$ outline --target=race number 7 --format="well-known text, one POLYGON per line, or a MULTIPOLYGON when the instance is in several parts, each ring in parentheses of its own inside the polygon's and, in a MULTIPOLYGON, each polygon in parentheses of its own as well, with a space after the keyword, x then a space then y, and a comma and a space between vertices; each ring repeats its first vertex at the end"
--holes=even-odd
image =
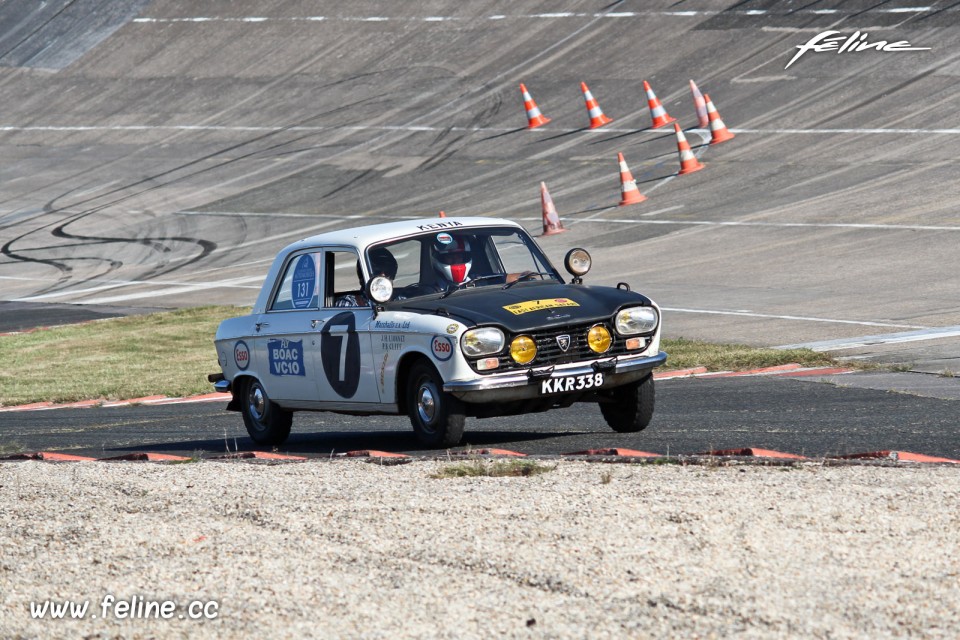
POLYGON ((342 382, 345 381, 346 373, 347 351, 348 345, 349 331, 350 327, 347 325, 334 325, 329 327, 329 332, 331 336, 337 335, 340 339, 339 373, 338 380, 342 382))

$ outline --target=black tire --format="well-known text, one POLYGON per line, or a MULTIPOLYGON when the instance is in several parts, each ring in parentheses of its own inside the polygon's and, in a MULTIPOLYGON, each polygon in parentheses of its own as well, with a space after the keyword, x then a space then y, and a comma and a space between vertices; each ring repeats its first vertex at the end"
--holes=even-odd
POLYGON ((448 393, 443 392, 443 383, 433 366, 423 360, 413 365, 407 380, 406 398, 408 413, 416 436, 423 445, 430 448, 438 448, 455 446, 460 443, 464 432, 465 414, 463 403, 448 393))
POLYGON ((615 388, 612 393, 613 402, 606 402, 599 404, 602 414, 607 423, 613 430, 623 433, 637 432, 646 428, 651 420, 654 412, 655 400, 654 380, 652 374, 644 379, 621 387, 615 388))
POLYGON ((243 387, 240 399, 241 412, 248 433, 255 442, 262 445, 279 445, 286 441, 290 433, 292 424, 292 412, 284 410, 270 400, 259 380, 251 379, 243 387))

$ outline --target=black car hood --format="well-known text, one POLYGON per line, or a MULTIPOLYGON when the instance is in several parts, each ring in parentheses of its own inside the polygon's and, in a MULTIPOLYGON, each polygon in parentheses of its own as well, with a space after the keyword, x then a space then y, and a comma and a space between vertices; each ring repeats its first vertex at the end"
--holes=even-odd
POLYGON ((442 299, 439 294, 388 303, 385 308, 392 311, 404 311, 435 314, 454 319, 471 326, 496 324, 514 333, 534 329, 607 320, 623 306, 650 305, 650 300, 639 293, 610 287, 547 283, 521 283, 507 289, 497 286, 484 286, 459 290, 442 299))

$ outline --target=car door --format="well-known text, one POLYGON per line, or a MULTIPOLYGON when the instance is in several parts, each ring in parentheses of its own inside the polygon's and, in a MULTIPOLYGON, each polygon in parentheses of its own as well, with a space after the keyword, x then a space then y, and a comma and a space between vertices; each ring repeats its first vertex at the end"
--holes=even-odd
POLYGON ((318 372, 318 388, 321 401, 329 403, 380 403, 380 397, 375 377, 370 330, 374 312, 362 292, 363 273, 358 264, 360 258, 356 250, 344 247, 325 249, 321 270, 321 307, 316 315, 319 321, 319 348, 314 350, 315 368, 318 372))
POLYGON ((322 373, 316 370, 313 354, 317 347, 318 314, 320 299, 318 292, 318 268, 322 253, 317 250, 291 255, 267 311, 260 315, 255 326, 257 333, 255 344, 262 382, 269 396, 282 404, 286 402, 294 404, 315 402, 318 398, 317 378, 322 373))

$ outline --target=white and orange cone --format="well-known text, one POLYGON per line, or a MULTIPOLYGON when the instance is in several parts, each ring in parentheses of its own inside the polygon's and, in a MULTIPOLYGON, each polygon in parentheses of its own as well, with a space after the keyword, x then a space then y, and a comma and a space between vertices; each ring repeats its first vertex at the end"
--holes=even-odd
POLYGON ((605 116, 596 100, 585 83, 581 81, 581 88, 590 120, 590 127, 591 129, 600 127, 613 121, 613 119, 605 116))
POLYGON ((640 193, 635 180, 632 175, 626 163, 622 153, 618 153, 618 159, 620 171, 621 189, 621 200, 618 206, 623 206, 640 203, 646 200, 646 196, 640 193))
POLYGON ((523 83, 519 83, 522 94, 525 109, 528 120, 528 129, 533 129, 549 123, 551 119, 543 115, 523 83))
POLYGON ((692 79, 689 81, 692 96, 698 121, 699 128, 708 128, 709 124, 709 119, 705 101, 703 95, 695 83, 692 79))
POLYGON ((733 133, 728 130, 708 94, 704 94, 709 120, 709 126, 711 133, 711 145, 726 141, 735 137, 733 133))
POLYGON ((682 175, 700 170, 706 167, 696 158, 682 130, 678 124, 674 123, 675 132, 677 139, 680 162, 681 167, 677 175, 682 175))
POLYGON ((644 81, 643 85, 648 101, 648 105, 651 113, 652 121, 651 129, 661 128, 677 120, 669 115, 664 108, 650 86, 649 82, 644 81))
POLYGON ((566 231, 560 219, 550 195, 544 182, 540 182, 540 190, 542 206, 542 210, 543 236, 547 236, 552 235, 566 231))

